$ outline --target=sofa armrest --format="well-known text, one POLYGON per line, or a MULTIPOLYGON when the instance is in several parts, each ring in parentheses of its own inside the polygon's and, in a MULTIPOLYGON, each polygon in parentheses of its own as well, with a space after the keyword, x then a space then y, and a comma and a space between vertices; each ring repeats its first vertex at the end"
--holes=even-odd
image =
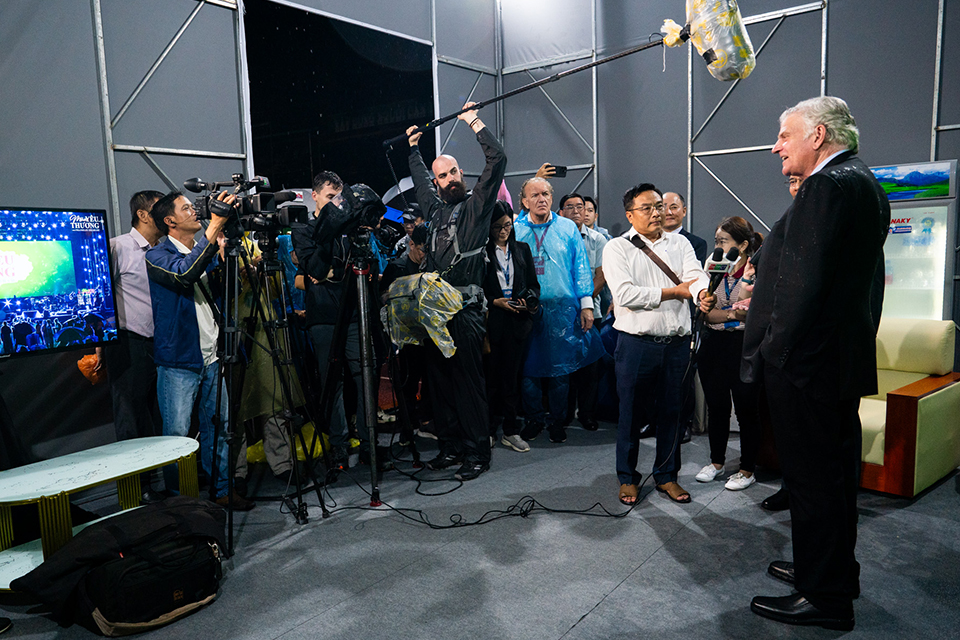
POLYGON ((948 387, 955 386, 960 382, 960 373, 952 372, 942 376, 931 376, 892 391, 888 392, 883 465, 864 464, 862 470, 861 487, 911 498, 921 490, 916 483, 918 440, 918 418, 921 400, 948 387))

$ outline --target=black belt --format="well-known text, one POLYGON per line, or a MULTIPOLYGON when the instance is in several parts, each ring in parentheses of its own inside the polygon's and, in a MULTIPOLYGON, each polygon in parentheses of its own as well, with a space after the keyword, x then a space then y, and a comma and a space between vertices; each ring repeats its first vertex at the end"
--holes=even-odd
POLYGON ((642 341, 663 345, 677 344, 689 340, 689 335, 681 336, 677 335, 669 336, 659 336, 644 334, 637 335, 635 334, 625 334, 642 341))

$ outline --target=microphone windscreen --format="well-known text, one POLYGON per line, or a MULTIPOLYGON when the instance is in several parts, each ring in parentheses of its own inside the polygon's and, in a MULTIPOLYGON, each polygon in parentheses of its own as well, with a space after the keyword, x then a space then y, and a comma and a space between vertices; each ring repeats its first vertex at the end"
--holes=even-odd
POLYGON ((726 260, 730 262, 735 262, 739 259, 740 255, 740 250, 736 247, 732 247, 729 251, 726 256, 726 260))
POLYGON ((192 178, 187 180, 183 184, 184 188, 191 192, 198 193, 202 192, 204 190, 212 190, 213 185, 202 181, 198 178, 192 178))
POLYGON ((712 256, 712 260, 716 262, 723 260, 723 249, 720 247, 716 247, 714 251, 712 256))
POLYGON ((297 200, 298 195, 295 191, 287 190, 279 191, 274 193, 275 204, 279 204, 289 202, 297 200))

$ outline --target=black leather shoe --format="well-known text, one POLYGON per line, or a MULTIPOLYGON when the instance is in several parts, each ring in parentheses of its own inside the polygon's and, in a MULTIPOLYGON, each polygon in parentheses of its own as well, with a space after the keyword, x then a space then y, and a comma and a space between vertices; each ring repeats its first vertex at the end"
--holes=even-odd
POLYGON ((0 634, 5 632, 12 628, 12 621, 8 618, 2 617, 4 618, 0 618, 0 634))
POLYGON ((455 474, 455 478, 462 481, 468 481, 476 478, 484 472, 489 470, 489 464, 478 462, 465 462, 455 474))
POLYGON ((787 489, 781 488, 779 491, 765 499, 759 504, 764 510, 775 512, 789 509, 789 493, 787 489))
POLYGON ((558 426, 550 429, 549 432, 549 438, 552 443, 556 443, 558 444, 566 442, 566 429, 562 426, 558 426))
POLYGON ((149 489, 144 490, 141 496, 140 500, 141 504, 145 505, 152 504, 159 502, 165 499, 165 496, 161 493, 148 488, 149 489))
POLYGON ((833 614, 822 611, 809 602, 806 598, 799 594, 794 594, 789 596, 779 597, 768 597, 760 596, 754 597, 751 603, 751 611, 760 616, 781 622, 794 625, 817 626, 833 630, 850 631, 855 627, 855 619, 852 610, 847 614, 833 614))
POLYGON ((434 458, 425 463, 428 469, 435 470, 440 470, 448 468, 455 465, 462 464, 464 456, 455 454, 441 452, 434 458))
POLYGON ((685 427, 681 439, 681 444, 685 444, 690 442, 692 438, 691 431, 691 427, 685 427))
POLYGON ((788 584, 795 585, 795 578, 794 563, 786 561, 778 560, 770 563, 768 567, 768 574, 788 584))
POLYGON ((639 438, 642 439, 653 437, 655 437, 656 433, 656 428, 654 424, 649 424, 642 427, 639 432, 639 438))
POLYGON ((597 431, 599 426, 598 420, 590 419, 581 420, 581 424, 584 429, 588 431, 597 431))

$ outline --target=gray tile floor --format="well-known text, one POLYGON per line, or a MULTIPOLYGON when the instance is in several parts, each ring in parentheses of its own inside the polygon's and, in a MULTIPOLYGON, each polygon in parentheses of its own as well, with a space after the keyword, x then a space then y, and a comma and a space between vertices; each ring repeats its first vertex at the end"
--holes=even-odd
MULTIPOLYGON (((677 506, 645 485, 640 505, 625 517, 609 518, 535 510, 480 526, 433 530, 387 509, 365 510, 368 500, 361 487, 344 478, 329 491, 333 517, 321 520, 319 506, 310 507, 311 523, 300 526, 275 503, 264 503, 236 520, 236 555, 228 561, 220 598, 210 607, 153 634, 150 638, 259 639, 341 638, 345 639, 450 638, 488 639, 701 638, 919 638, 956 638, 960 629, 960 477, 954 474, 913 501, 863 492, 858 556, 861 562, 863 595, 856 603, 857 627, 850 635, 814 628, 794 628, 758 618, 748 611, 752 595, 786 595, 790 590, 764 573, 769 560, 790 557, 789 514, 763 512, 757 504, 779 487, 779 480, 769 476, 743 492, 724 491, 722 481, 699 485, 692 477, 708 460, 706 435, 684 446, 681 484, 692 493, 693 503, 677 506)), ((435 525, 450 525, 452 518, 473 521, 490 512, 503 512, 528 496, 544 507, 561 510, 626 511, 616 500, 613 424, 591 433, 572 427, 565 445, 554 445, 539 437, 530 453, 519 454, 497 446, 491 471, 457 489, 457 482, 424 483, 419 489, 425 493, 453 492, 431 498, 416 494, 417 484, 396 473, 387 474, 381 486, 383 500, 395 508, 420 509, 435 525)), ((14 619, 13 637, 48 638, 90 637, 81 627, 61 629, 12 597, 0 598, 0 613, 14 619)), ((652 466, 653 442, 642 441, 641 472, 652 466)), ((726 476, 736 471, 738 442, 733 438, 726 476)), ((271 476, 260 488, 265 494, 278 490, 271 476)), ((366 488, 369 475, 359 472, 352 476, 366 488)), ((424 471, 421 477, 442 478, 453 474, 424 471)))

